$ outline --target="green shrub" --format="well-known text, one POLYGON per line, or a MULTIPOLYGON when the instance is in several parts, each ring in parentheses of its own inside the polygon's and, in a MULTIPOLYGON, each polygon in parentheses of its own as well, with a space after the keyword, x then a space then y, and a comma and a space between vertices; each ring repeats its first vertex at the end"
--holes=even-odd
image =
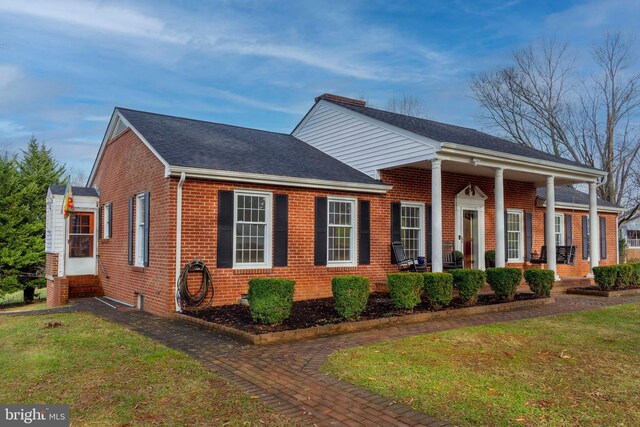
POLYGON ((601 266, 593 268, 594 280, 601 290, 610 290, 614 288, 616 284, 618 273, 618 266, 601 266))
POLYGON ((640 286, 640 262, 631 262, 627 264, 627 265, 631 266, 632 272, 631 285, 634 286, 640 286))
POLYGON ((335 301, 335 309, 344 319, 351 319, 359 317, 366 307, 370 290, 370 285, 368 277, 349 275, 347 276, 340 276, 332 278, 332 291, 335 301))
POLYGON ((474 305, 477 301, 479 289, 486 283, 486 274, 483 270, 469 269, 455 269, 450 272, 452 276, 454 288, 458 289, 460 299, 466 305, 474 305))
POLYGON ((398 309, 407 309, 411 310, 422 301, 420 297, 424 286, 424 280, 422 274, 418 273, 396 273, 387 275, 387 285, 389 290, 391 301, 394 307, 398 309))
POLYGON ((428 298, 431 305, 436 309, 438 309, 449 304, 452 298, 453 280, 452 275, 448 273, 423 273, 424 279, 424 290, 428 298))
POLYGON ((524 278, 530 289, 536 296, 543 297, 549 297, 555 280, 555 273, 553 270, 533 269, 528 269, 524 271, 524 278))
POLYGON ((617 265, 618 269, 618 274, 616 280, 616 287, 620 289, 626 289, 632 286, 634 273, 634 268, 630 265, 627 264, 617 265))
POLYGON ((3 295, 5 293, 12 293, 23 288, 19 281, 18 277, 13 275, 8 275, 0 279, 0 295, 3 295))
POLYGON ((248 302, 252 318, 254 322, 266 324, 278 324, 289 317, 293 303, 294 286, 295 282, 290 280, 273 278, 254 278, 249 281, 248 302))
POLYGON ((522 276, 522 271, 517 268, 490 268, 486 270, 487 277, 487 281, 498 298, 509 301, 514 298, 522 276))

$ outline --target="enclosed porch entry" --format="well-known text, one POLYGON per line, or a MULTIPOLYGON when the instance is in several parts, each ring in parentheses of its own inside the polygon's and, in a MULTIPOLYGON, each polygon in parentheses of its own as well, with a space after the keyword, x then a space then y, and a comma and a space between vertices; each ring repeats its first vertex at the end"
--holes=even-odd
POLYGON ((98 242, 100 226, 99 207, 99 199, 96 190, 92 188, 72 187, 73 211, 64 216, 63 208, 65 193, 65 186, 51 186, 47 194, 46 231, 45 248, 46 258, 47 300, 48 305, 53 306, 64 305, 69 298, 96 296, 102 295, 102 290, 98 273, 98 242))

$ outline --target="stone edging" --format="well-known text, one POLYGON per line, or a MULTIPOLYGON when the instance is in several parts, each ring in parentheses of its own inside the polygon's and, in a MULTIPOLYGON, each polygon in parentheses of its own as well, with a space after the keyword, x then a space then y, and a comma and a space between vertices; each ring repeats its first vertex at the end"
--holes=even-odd
POLYGON ((629 289, 623 290, 612 290, 608 291, 596 289, 587 289, 575 288, 566 289, 568 294, 572 294, 592 296, 605 297, 618 297, 627 295, 631 295, 640 294, 640 288, 629 289))
POLYGON ((389 317, 306 328, 302 329, 261 334, 254 334, 234 328, 178 313, 172 315, 176 318, 200 325, 208 329, 253 345, 260 345, 299 341, 307 339, 399 325, 416 323, 438 318, 451 317, 459 317, 487 313, 508 311, 525 307, 541 306, 555 303, 555 297, 544 298, 479 306, 474 306, 448 310, 410 314, 394 317, 389 317))

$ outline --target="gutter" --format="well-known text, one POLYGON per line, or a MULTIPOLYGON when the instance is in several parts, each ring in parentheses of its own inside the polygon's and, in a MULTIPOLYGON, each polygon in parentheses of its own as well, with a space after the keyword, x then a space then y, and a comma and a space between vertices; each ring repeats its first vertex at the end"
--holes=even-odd
POLYGON ((327 190, 343 191, 363 193, 384 194, 393 188, 385 184, 370 184, 316 179, 249 173, 177 166, 171 166, 168 175, 172 177, 184 176, 195 179, 205 179, 223 181, 241 182, 258 184, 320 189, 327 190))
POLYGON ((175 278, 175 301, 176 311, 179 311, 178 290, 178 283, 181 271, 181 250, 182 206, 182 191, 183 185, 186 179, 186 174, 182 171, 177 189, 177 194, 176 231, 176 243, 175 278))

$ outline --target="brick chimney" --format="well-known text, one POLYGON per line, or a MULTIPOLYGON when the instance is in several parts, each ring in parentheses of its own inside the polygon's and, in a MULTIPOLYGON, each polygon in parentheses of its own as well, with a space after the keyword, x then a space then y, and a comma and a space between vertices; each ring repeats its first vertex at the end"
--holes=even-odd
POLYGON ((316 103, 317 102, 322 99, 330 101, 335 102, 352 105, 360 107, 366 107, 366 101, 334 95, 334 94, 325 93, 315 98, 316 103))

